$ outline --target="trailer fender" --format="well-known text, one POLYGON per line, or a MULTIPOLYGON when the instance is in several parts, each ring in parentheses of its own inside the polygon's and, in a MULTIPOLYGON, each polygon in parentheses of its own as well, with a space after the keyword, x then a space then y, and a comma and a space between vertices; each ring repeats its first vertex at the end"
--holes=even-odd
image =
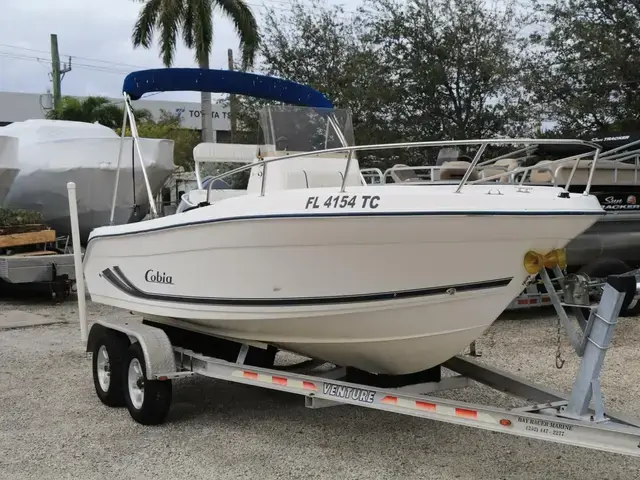
POLYGON ((146 379, 153 380, 164 375, 170 375, 176 373, 176 367, 173 349, 168 337, 163 330, 135 321, 116 321, 98 320, 91 328, 88 336, 87 347, 87 352, 93 351, 96 341, 108 332, 117 332, 127 337, 131 343, 136 342, 140 344, 145 358, 146 379))
POLYGON ((129 337, 125 334, 121 332, 116 330, 112 330, 99 323, 94 323, 90 329, 88 336, 86 348, 86 353, 91 353, 95 348, 96 344, 107 332, 111 332, 117 335, 124 340, 130 343, 129 337))

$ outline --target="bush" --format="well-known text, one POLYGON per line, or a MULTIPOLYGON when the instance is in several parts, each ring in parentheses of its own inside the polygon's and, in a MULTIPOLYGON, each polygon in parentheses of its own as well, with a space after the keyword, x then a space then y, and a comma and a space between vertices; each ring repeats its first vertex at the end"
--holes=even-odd
POLYGON ((43 216, 38 212, 20 209, 14 209, 0 208, 0 227, 18 226, 22 225, 39 224, 43 223, 43 216))

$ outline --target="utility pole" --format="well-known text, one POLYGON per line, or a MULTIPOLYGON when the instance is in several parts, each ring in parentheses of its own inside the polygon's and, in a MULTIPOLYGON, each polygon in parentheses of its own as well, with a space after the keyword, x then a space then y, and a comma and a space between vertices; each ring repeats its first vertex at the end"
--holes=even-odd
MULTIPOLYGON (((229 114, 231 131, 230 129, 230 143, 234 143, 234 141, 236 130, 236 105, 235 103, 236 99, 235 94, 230 94, 230 110, 229 114)), ((233 57, 233 53, 232 49, 228 49, 228 68, 230 71, 234 71, 233 57)))
POLYGON ((64 65, 61 69, 58 47, 57 34, 50 34, 52 70, 51 74, 53 87, 53 106, 54 110, 58 106, 61 99, 61 82, 65 73, 71 71, 71 57, 69 57, 69 63, 64 65))

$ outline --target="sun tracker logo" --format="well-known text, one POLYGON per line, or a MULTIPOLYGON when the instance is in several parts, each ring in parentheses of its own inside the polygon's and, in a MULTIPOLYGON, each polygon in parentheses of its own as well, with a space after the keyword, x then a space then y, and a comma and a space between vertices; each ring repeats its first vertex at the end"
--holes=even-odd
POLYGON ((635 195, 629 195, 625 198, 624 196, 620 195, 619 197, 613 196, 608 196, 604 198, 600 197, 602 206, 606 210, 638 210, 640 207, 637 203, 637 199, 635 195))

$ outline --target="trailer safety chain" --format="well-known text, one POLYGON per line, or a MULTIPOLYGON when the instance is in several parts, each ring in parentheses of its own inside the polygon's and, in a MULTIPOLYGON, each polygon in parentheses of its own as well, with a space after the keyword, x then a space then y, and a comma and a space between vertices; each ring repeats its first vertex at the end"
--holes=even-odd
POLYGON ((558 315, 556 324, 557 328, 557 348, 555 358, 555 365, 557 369, 562 369, 565 363, 565 359, 562 359, 561 342, 561 323, 558 315))

